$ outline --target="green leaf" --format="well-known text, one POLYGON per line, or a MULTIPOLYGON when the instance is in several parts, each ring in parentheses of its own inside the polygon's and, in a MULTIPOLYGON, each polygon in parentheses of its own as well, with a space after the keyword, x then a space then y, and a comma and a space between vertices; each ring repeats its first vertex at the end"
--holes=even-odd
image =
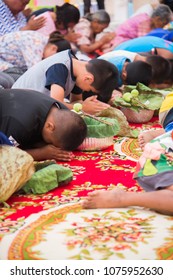
POLYGON ((137 138, 139 133, 138 130, 131 129, 131 127, 129 125, 125 116, 122 112, 122 111, 118 109, 111 106, 111 107, 108 108, 104 110, 98 114, 96 115, 100 117, 105 117, 114 119, 118 122, 119 126, 119 130, 117 134, 117 136, 123 136, 128 137, 137 138))
MULTIPOLYGON (((87 125, 87 137, 101 138, 108 137, 112 136, 117 135, 120 129, 119 123, 118 123, 117 119, 110 118, 100 117, 101 120, 104 120, 108 122, 108 123, 112 123, 112 125, 107 125, 109 124, 102 123, 96 120, 89 117, 83 116, 84 120, 87 125)), ((99 120, 99 117, 98 118, 99 120)))
POLYGON ((130 102, 125 102, 123 98, 121 97, 117 97, 114 102, 115 107, 116 106, 123 107, 129 107, 133 110, 139 112, 141 109, 156 110, 160 109, 162 103, 164 98, 164 96, 161 91, 156 89, 152 89, 140 83, 136 83, 138 84, 135 86, 128 85, 124 87, 123 94, 126 94, 124 93, 134 90, 132 89, 136 89, 139 91, 139 95, 131 99, 130 102))
POLYGON ((139 134, 139 130, 136 129, 132 129, 131 132, 133 138, 137 138, 139 134))
POLYGON ((122 106, 127 107, 131 107, 131 103, 130 102, 126 102, 122 97, 116 97, 116 98, 113 103, 114 103, 115 106, 122 106))
POLYGON ((139 101, 143 104, 149 109, 152 110, 156 110, 160 108, 164 98, 163 97, 162 95, 156 93, 144 94, 141 93, 139 96, 139 101))

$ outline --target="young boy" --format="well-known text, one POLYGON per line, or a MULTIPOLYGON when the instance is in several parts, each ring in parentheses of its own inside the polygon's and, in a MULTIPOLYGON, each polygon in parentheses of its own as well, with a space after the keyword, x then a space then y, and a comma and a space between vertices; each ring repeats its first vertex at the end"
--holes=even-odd
POLYGON ((109 52, 101 56, 101 58, 107 60, 111 62, 115 61, 115 66, 118 59, 118 57, 125 57, 131 61, 129 62, 142 61, 146 62, 152 66, 152 78, 150 83, 150 87, 154 87, 161 88, 168 85, 165 85, 169 77, 172 73, 171 72, 172 66, 169 60, 166 59, 158 55, 150 55, 152 54, 145 55, 141 55, 135 52, 132 52, 124 50, 114 50, 116 51, 109 52))
POLYGON ((42 160, 51 159, 68 161, 72 159, 72 155, 71 151, 77 148, 82 143, 86 136, 87 131, 87 127, 83 119, 77 114, 71 111, 61 103, 52 98, 41 93, 30 90, 20 89, 0 89, 0 131, 6 135, 15 145, 19 145, 20 148, 26 151, 36 160, 42 160))
POLYGON ((134 173, 134 177, 146 192, 140 192, 136 193, 119 191, 114 190, 108 191, 97 191, 90 194, 83 203, 83 208, 118 208, 132 206, 138 206, 150 208, 164 214, 173 215, 173 92, 163 102, 160 112, 160 119, 166 132, 145 145, 143 154, 140 158, 136 168, 136 172, 134 173))
POLYGON ((136 83, 140 82, 148 86, 150 84, 152 75, 152 69, 151 65, 144 61, 140 60, 136 61, 132 61, 125 55, 115 55, 115 51, 110 53, 106 54, 99 57, 99 59, 102 59, 107 61, 111 63, 117 67, 119 72, 119 77, 118 86, 120 87, 124 84, 132 85, 136 85, 136 83))
POLYGON ((131 61, 129 62, 142 61, 146 62, 152 66, 152 78, 150 84, 151 87, 163 88, 171 72, 171 65, 169 61, 165 58, 161 56, 157 55, 141 55, 135 52, 132 52, 124 50, 119 50, 115 51, 109 52, 101 56, 101 58, 110 61, 115 61, 115 65, 117 60, 119 59, 117 58, 122 56, 125 57, 131 61))
MULTIPOLYGON (((14 83, 13 88, 20 88, 31 89, 39 91, 54 98, 59 101, 65 104, 68 108, 73 109, 73 103, 82 102, 82 90, 88 91, 92 90, 97 95, 101 94, 103 91, 107 94, 111 93, 115 89, 117 85, 118 75, 118 71, 116 67, 107 61, 95 59, 88 61, 81 61, 76 59, 73 55, 70 50, 66 50, 56 54, 38 63, 27 71, 14 83), (68 97, 69 95, 70 103, 65 103, 63 99, 68 97)), ((96 96, 92 96, 83 102, 83 111, 94 114, 99 112, 109 107, 109 105, 104 103, 97 100, 96 96)))

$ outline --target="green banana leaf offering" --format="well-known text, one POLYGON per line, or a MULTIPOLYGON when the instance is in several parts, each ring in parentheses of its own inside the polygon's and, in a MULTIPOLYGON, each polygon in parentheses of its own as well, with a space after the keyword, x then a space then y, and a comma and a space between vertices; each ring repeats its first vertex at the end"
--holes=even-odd
POLYGON ((101 117, 94 118, 86 116, 83 116, 83 118, 87 126, 87 137, 90 138, 101 138, 113 136, 117 135, 120 130, 120 127, 118 122, 117 119, 116 119, 101 117))
POLYGON ((137 85, 136 86, 132 86, 128 85, 124 87, 123 93, 122 97, 116 97, 113 106, 118 107, 126 107, 138 112, 142 109, 155 110, 159 110, 164 99, 164 95, 163 95, 161 90, 153 89, 150 88, 146 86, 141 83, 137 83, 137 85))
POLYGON ((109 118, 116 119, 119 125, 119 130, 117 134, 117 136, 129 137, 133 138, 137 138, 139 134, 139 130, 137 129, 133 129, 130 127, 128 122, 125 116, 122 112, 122 111, 118 109, 113 107, 110 107, 97 114, 98 117, 104 117, 109 118))
POLYGON ((56 161, 54 160, 46 160, 42 161, 34 161, 34 165, 35 171, 36 172, 50 165, 55 164, 56 164, 56 161))
POLYGON ((64 185, 68 183, 72 180, 73 176, 73 174, 70 168, 60 165, 56 164, 52 164, 52 162, 46 162, 46 167, 45 168, 43 163, 42 167, 44 168, 41 168, 38 163, 38 171, 35 172, 27 183, 21 188, 20 193, 33 194, 41 194, 46 193, 51 190, 59 186, 64 185))

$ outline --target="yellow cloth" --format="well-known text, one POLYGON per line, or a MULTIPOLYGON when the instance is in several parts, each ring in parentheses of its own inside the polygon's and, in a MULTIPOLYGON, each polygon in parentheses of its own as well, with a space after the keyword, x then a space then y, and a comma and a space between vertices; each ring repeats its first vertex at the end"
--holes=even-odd
POLYGON ((169 110, 173 108, 173 92, 172 92, 167 95, 166 96, 163 102, 162 103, 159 113, 159 120, 162 125, 163 125, 165 119, 169 111, 169 110))
POLYGON ((172 92, 167 95, 162 103, 160 110, 160 113, 170 110, 173 106, 173 92, 172 92))

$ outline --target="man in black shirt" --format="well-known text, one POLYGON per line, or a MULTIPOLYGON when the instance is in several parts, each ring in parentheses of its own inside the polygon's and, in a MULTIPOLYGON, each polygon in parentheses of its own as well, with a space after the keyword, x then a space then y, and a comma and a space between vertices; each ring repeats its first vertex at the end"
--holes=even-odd
POLYGON ((66 106, 50 97, 38 92, 35 95, 35 91, 23 89, 0 89, 0 131, 4 133, 10 140, 14 141, 16 145, 25 150, 32 155, 35 160, 55 159, 56 160, 69 160, 73 157, 71 151, 77 148, 82 143, 86 136, 87 130, 86 124, 79 115, 69 110, 66 106))

